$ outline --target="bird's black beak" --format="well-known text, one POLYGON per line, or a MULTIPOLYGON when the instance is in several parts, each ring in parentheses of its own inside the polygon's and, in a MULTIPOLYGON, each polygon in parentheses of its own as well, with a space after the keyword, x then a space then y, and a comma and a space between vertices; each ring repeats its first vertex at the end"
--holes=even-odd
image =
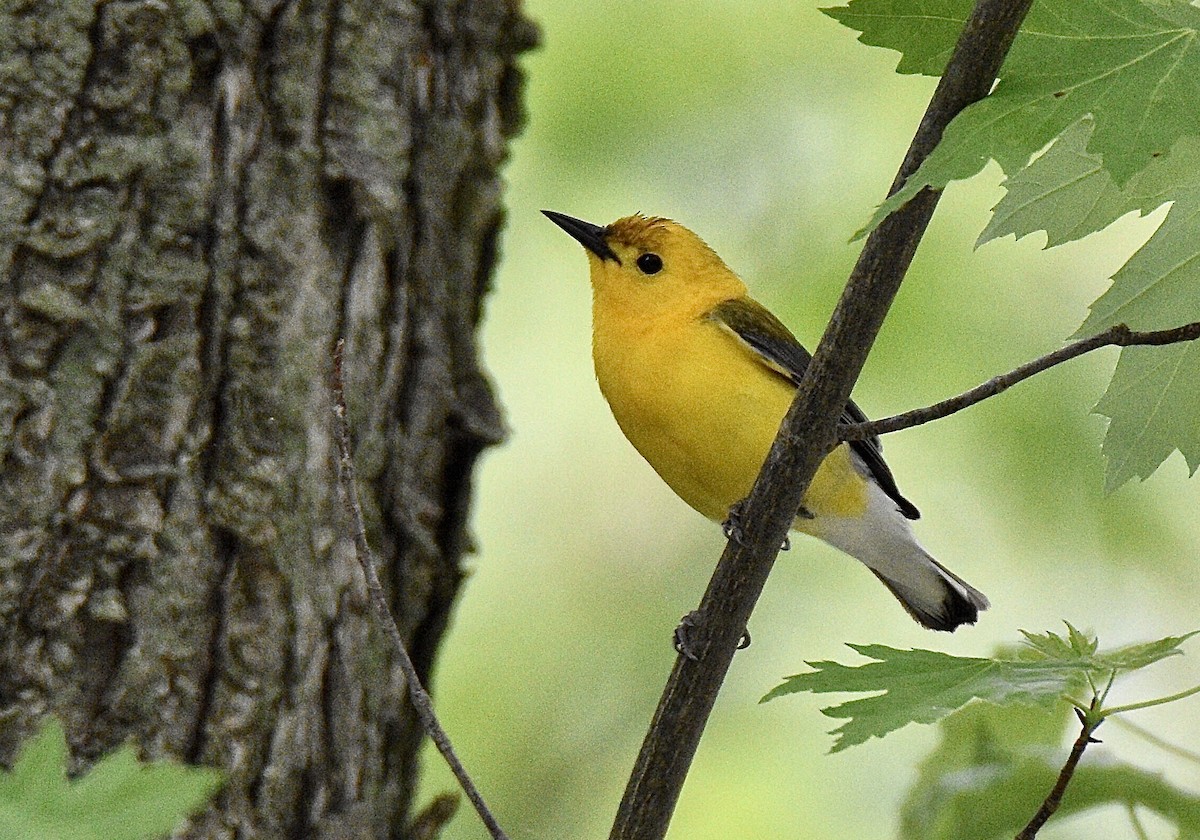
POLYGON ((560 227, 587 249, 603 260, 612 260, 620 264, 619 258, 607 243, 605 228, 553 211, 543 210, 543 214, 560 227))

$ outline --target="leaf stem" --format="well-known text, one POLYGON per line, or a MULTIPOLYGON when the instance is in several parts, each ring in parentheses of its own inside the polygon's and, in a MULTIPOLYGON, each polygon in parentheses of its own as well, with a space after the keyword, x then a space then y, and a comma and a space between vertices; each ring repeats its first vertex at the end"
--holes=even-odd
POLYGON ((1171 695, 1154 699, 1107 708, 1100 711, 1101 718, 1173 702, 1200 693, 1200 684, 1171 695))
POLYGON ((1065 694, 1061 696, 1078 711, 1084 713, 1088 712, 1089 706, 1081 702, 1068 695, 1065 694))
POLYGON ((1113 668, 1111 671, 1107 682, 1103 691, 1099 697, 1099 703, 1101 707, 1105 703, 1115 681, 1117 674, 1117 669, 1113 668))

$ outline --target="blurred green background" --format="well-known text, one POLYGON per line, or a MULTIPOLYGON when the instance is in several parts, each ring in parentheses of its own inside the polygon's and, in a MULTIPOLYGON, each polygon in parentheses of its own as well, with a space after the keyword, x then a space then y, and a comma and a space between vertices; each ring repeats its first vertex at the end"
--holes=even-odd
MULTIPOLYGON (((527 57, 529 122, 507 169, 509 219, 484 331, 486 361, 506 409, 511 439, 486 457, 480 474, 474 528, 479 547, 436 673, 435 700, 459 751, 514 840, 604 837, 673 657, 670 631, 698 600, 723 544, 720 530, 678 501, 622 437, 596 388, 590 362, 590 294, 582 250, 537 211, 551 208, 602 224, 635 211, 675 218, 698 232, 808 345, 815 344, 859 248, 847 241, 883 196, 935 82, 893 74, 897 54, 870 48, 808 4, 735 0, 579 3, 532 0, 525 9, 542 27, 544 47, 527 57)), ((887 455, 902 489, 925 513, 916 530, 932 553, 991 597, 993 609, 953 636, 921 630, 862 566, 814 541, 800 540, 782 556, 751 623, 755 643, 736 657, 674 818, 671 838, 853 838, 894 836, 899 804, 937 733, 917 726, 833 757, 818 698, 803 695, 758 706, 757 699, 807 660, 853 657, 844 641, 930 647, 964 655, 983 655, 1018 638, 1017 628, 1061 630, 1064 617, 1113 645, 1197 628, 1200 487, 1174 455, 1151 480, 1102 496, 1104 418, 1090 414, 1116 361, 1112 349, 1070 363, 953 418, 887 437, 887 455)), ((972 247, 1001 191, 996 167, 947 193, 854 394, 867 413, 877 417, 936 401, 1054 348, 1076 329, 1111 275, 1161 219, 1125 219, 1100 235, 1046 253, 1041 235, 972 247)), ((1090 761, 1115 753, 1200 790, 1200 771, 1112 725, 1090 761)), ((1157 667, 1145 677, 1118 685, 1116 703, 1171 692, 1200 681, 1200 650, 1157 667)), ((1143 713, 1135 720, 1181 745, 1197 744, 1196 700, 1143 713)), ((1116 809, 1051 825, 1041 836, 1055 838, 1134 836, 1116 809)), ((422 799, 454 787, 439 758, 430 751, 422 799)), ((487 836, 465 805, 443 837, 455 840, 487 836)), ((1154 837, 1168 837, 1164 825, 1148 821, 1154 837)))

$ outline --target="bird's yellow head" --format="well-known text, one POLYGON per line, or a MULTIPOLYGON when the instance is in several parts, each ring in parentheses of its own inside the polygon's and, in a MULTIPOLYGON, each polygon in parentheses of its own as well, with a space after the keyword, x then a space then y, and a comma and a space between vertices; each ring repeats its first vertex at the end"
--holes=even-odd
POLYGON ((596 309, 612 309, 627 318, 657 319, 669 314, 698 316, 707 312, 717 303, 745 295, 745 286, 708 245, 690 230, 669 219, 633 214, 602 227, 551 211, 542 212, 585 247, 587 251, 596 309))

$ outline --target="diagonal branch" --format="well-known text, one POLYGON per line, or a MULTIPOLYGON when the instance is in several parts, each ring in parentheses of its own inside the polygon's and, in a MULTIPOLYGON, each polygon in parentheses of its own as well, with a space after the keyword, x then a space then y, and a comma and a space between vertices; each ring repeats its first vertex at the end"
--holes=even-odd
POLYGON ((860 440, 912 427, 943 418, 1003 392, 1014 385, 1059 364, 1105 346, 1163 345, 1200 339, 1200 322, 1194 322, 1177 328, 1156 331, 1138 332, 1131 330, 1124 324, 1118 324, 1103 332, 1067 345, 1004 374, 995 377, 957 396, 944 400, 933 405, 877 420, 845 425, 839 428, 838 436, 841 441, 860 440))
MULTIPOLYGON (((677 657, 618 810, 609 840, 662 840, 706 723, 752 611, 817 468, 836 441, 836 424, 941 194, 927 187, 881 223, 867 240, 824 335, 798 387, 794 401, 742 511, 741 540, 728 542, 699 606, 688 641, 695 658, 677 657)), ((963 108, 987 95, 1032 0, 977 0, 893 184, 892 193, 912 174, 940 140, 944 128, 963 108)))

